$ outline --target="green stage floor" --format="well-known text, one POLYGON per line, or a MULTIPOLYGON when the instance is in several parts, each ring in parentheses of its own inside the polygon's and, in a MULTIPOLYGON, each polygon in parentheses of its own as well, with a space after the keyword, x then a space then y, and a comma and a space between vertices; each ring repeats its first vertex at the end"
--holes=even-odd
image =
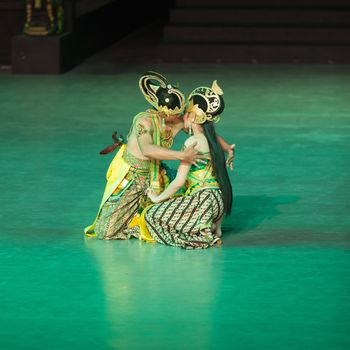
MULTIPOLYGON (((1 164, 0 307, 0 350, 112 349, 277 349, 337 350, 350 348, 350 218, 349 214, 350 88, 350 66, 262 65, 180 65, 158 64, 151 67, 120 67, 112 74, 101 74, 83 67, 61 76, 13 76, 8 73, 0 73, 1 164), (227 108, 217 128, 218 133, 237 144, 235 170, 230 174, 234 190, 233 214, 224 221, 223 247, 201 251, 188 251, 131 240, 127 242, 84 240, 83 228, 94 219, 103 190, 105 173, 112 155, 100 156, 98 151, 111 143, 111 134, 115 130, 126 135, 133 115, 149 107, 138 90, 138 76, 149 68, 162 72, 188 93, 198 85, 208 85, 216 78, 223 89, 227 108)), ((179 149, 185 137, 181 135, 174 146, 179 149)))

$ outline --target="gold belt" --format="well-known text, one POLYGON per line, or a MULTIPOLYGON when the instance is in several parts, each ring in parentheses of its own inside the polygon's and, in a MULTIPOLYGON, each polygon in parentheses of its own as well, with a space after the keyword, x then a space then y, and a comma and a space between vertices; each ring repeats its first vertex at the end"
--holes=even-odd
POLYGON ((123 157, 124 160, 131 166, 132 170, 137 171, 135 172, 140 172, 144 173, 149 172, 150 168, 150 160, 140 159, 136 157, 132 154, 126 149, 124 152, 123 157))

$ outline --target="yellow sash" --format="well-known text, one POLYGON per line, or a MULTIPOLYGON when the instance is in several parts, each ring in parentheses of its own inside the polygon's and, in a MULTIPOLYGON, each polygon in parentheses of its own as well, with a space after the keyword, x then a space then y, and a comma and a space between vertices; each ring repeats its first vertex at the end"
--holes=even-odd
POLYGON ((84 233, 88 236, 95 236, 94 230, 97 219, 104 204, 114 191, 121 183, 130 169, 130 165, 124 161, 123 156, 122 158, 124 152, 126 148, 126 145, 122 145, 112 161, 107 171, 106 176, 107 182, 97 216, 92 224, 84 229, 84 233))

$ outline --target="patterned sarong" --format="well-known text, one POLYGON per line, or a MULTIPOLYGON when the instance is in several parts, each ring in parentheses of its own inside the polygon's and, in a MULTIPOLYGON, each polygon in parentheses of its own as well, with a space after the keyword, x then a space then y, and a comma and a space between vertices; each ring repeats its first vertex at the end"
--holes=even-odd
POLYGON ((144 215, 145 222, 149 233, 153 239, 160 243, 188 249, 209 248, 220 240, 211 232, 212 224, 220 219, 224 213, 224 206, 220 189, 204 188, 189 195, 176 197, 172 199, 162 203, 154 205, 147 209, 144 215))
MULTIPOLYGON (((106 177, 107 183, 99 209, 98 213, 93 223, 84 230, 85 235, 91 237, 96 236, 101 239, 127 239, 133 236, 137 237, 139 231, 137 214, 149 203, 144 195, 146 188, 150 186, 158 192, 162 191, 168 182, 167 176, 159 160, 147 160, 139 159, 134 156, 127 150, 127 146, 123 145, 118 152, 112 161, 108 169, 106 177)), ((153 125, 153 143, 159 146, 170 148, 172 141, 172 129, 160 130, 157 111, 149 110, 135 116, 133 123, 133 128, 141 118, 150 118, 153 125)))
POLYGON ((133 236, 138 238, 138 230, 133 228, 129 228, 129 225, 133 218, 137 215, 140 208, 140 203, 145 195, 145 191, 149 186, 149 171, 136 170, 135 168, 131 168, 123 181, 125 187, 117 189, 108 199, 103 206, 96 222, 95 229, 96 236, 101 239, 109 240, 116 239, 128 239, 133 236))

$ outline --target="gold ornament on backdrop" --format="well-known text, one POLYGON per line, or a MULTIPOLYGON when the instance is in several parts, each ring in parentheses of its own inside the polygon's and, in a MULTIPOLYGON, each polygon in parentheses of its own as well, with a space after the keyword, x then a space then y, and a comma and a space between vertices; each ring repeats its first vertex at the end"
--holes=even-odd
POLYGON ((64 27, 64 16, 63 11, 62 0, 26 0, 26 20, 24 28, 24 34, 32 36, 44 36, 62 34, 64 27))

